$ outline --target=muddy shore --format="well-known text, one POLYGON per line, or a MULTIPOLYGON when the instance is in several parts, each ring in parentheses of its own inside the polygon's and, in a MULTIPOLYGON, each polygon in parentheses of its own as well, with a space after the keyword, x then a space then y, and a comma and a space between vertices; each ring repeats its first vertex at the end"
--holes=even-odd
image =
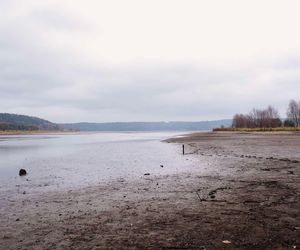
POLYGON ((34 194, 19 192, 14 194, 0 193, 0 249, 300 249, 300 133, 227 133, 200 133, 167 140, 166 143, 178 143, 178 147, 185 143, 186 159, 195 158, 205 170, 169 175, 146 175, 137 180, 118 179, 107 183, 78 190, 71 190, 41 194, 34 194))

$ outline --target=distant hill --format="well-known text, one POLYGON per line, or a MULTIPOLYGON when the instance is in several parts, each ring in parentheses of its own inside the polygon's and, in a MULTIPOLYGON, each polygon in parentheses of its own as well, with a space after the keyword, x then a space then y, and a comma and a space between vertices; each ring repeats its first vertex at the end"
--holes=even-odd
POLYGON ((230 119, 211 121, 189 122, 182 122, 178 121, 168 122, 122 122, 100 123, 86 123, 88 122, 77 123, 57 124, 40 118, 23 115, 12 114, 4 113, 0 113, 0 130, 62 130, 85 131, 188 131, 207 130, 211 130, 214 128, 227 127, 231 127, 232 120, 230 119))
POLYGON ((11 114, 5 113, 0 113, 0 130, 58 130, 60 126, 56 124, 46 120, 35 117, 28 116, 24 115, 11 114))
POLYGON ((226 119, 224 120, 209 121, 191 122, 124 122, 102 123, 77 123, 61 124, 64 128, 69 130, 88 131, 184 131, 207 130, 211 130, 218 127, 230 127, 232 123, 232 119, 226 119))

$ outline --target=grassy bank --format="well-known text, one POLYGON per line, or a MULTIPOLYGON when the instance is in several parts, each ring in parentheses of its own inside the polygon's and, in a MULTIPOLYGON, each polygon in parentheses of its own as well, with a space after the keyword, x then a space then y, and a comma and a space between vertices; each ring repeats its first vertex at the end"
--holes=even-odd
POLYGON ((64 132, 66 131, 61 131, 45 130, 0 130, 0 135, 20 135, 33 134, 37 134, 54 133, 59 133, 64 132))
POLYGON ((212 130, 215 132, 227 132, 225 131, 232 132, 291 132, 300 131, 300 127, 294 128, 296 127, 280 127, 276 128, 216 128, 212 130))

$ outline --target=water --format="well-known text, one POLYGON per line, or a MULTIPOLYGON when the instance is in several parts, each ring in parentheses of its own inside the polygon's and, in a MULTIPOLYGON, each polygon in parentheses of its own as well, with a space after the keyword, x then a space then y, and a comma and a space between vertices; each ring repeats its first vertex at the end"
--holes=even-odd
POLYGON ((92 185, 96 183, 101 183, 115 179, 122 178, 142 178, 146 172, 152 175, 173 174, 189 170, 195 166, 191 157, 181 156, 181 145, 164 143, 160 141, 176 135, 173 133, 81 133, 77 134, 45 135, 0 136, 0 191, 15 189, 21 186, 37 190, 71 188, 92 185), (18 172, 20 168, 25 168, 29 174, 24 177, 19 177, 18 172))

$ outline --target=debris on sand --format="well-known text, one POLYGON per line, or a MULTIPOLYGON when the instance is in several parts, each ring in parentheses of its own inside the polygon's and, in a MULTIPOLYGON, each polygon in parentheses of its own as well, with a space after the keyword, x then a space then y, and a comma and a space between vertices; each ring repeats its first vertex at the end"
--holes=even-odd
POLYGON ((147 176, 151 174, 150 173, 146 173, 143 175, 147 176))
POLYGON ((24 169, 20 169, 19 172, 19 176, 23 176, 27 175, 27 171, 24 169))
POLYGON ((231 244, 231 241, 227 240, 221 241, 225 244, 231 244))

